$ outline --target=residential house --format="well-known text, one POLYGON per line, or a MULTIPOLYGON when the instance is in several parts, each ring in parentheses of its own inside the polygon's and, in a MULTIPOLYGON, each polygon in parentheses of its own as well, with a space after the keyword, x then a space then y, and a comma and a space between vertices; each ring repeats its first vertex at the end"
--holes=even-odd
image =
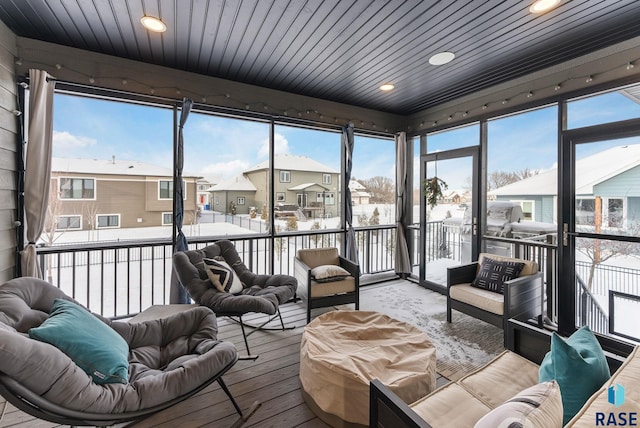
MULTIPOLYGON (((613 147, 593 154, 576 161, 577 172, 575 185, 576 201, 576 224, 582 226, 596 226, 606 228, 614 228, 629 227, 624 222, 638 222, 640 218, 640 186, 633 183, 640 183, 640 143, 613 147)), ((538 174, 490 191, 490 195, 495 196, 497 200, 506 200, 519 202, 522 207, 525 220, 547 223, 557 223, 557 166, 538 174)))
POLYGON ((200 210, 210 210, 213 202, 211 197, 210 188, 216 183, 210 179, 206 177, 197 179, 197 205, 200 210))
POLYGON ((212 210, 223 213, 246 214, 250 212, 251 207, 260 208, 256 207, 255 196, 258 191, 258 189, 245 174, 241 174, 212 186, 209 190, 213 202, 212 206, 212 210), (232 212, 232 207, 236 211, 232 212))
MULTIPOLYGON (((48 228, 60 231, 73 230, 93 230, 107 228, 131 228, 169 225, 173 224, 173 169, 161 167, 138 161, 122 160, 114 156, 110 159, 86 159, 52 158, 52 167, 49 212, 51 220, 48 228)), ((198 177, 192 176, 183 176, 185 188, 184 202, 185 210, 185 222, 194 221, 197 210, 196 199, 196 184, 198 177)))
POLYGON ((351 196, 352 204, 357 205, 364 205, 369 204, 370 197, 371 197, 370 193, 366 191, 366 187, 356 180, 351 179, 349 183, 349 188, 351 192, 351 196))
MULTIPOLYGON (((298 207, 306 218, 333 217, 339 215, 340 203, 338 196, 341 188, 340 177, 340 172, 309 157, 287 154, 275 155, 274 168, 274 188, 275 196, 274 200, 276 205, 293 205, 298 207)), ((242 174, 256 187, 254 201, 258 210, 265 204, 269 205, 269 162, 265 161, 247 170, 242 174)))

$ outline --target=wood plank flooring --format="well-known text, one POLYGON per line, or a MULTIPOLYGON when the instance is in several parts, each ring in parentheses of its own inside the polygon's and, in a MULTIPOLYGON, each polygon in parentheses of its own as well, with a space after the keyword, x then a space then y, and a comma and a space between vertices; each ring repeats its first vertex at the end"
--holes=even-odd
MULTIPOLYGON (((306 312, 302 303, 289 303, 280 307, 286 326, 295 326, 294 329, 282 331, 258 331, 249 336, 249 344, 252 354, 260 356, 256 361, 240 360, 223 378, 244 413, 257 401, 261 405, 242 426, 263 428, 278 427, 324 428, 328 426, 315 416, 303 401, 299 377, 299 346, 306 319, 306 312)), ((231 403, 218 384, 215 383, 191 398, 132 426, 136 428, 159 427, 232 427, 239 417, 231 403)), ((0 427, 30 428, 35 427, 55 427, 59 425, 35 419, 8 404, 4 417, 0 422, 0 427)), ((219 337, 235 344, 241 356, 247 355, 239 325, 225 318, 219 318, 219 337)), ((264 318, 259 315, 253 315, 245 321, 252 323, 264 318)), ((449 381, 444 378, 438 377, 438 386, 449 381)), ((0 413, 6 403, 0 396, 0 413)), ((374 286, 363 287, 361 292, 365 293, 374 286)))

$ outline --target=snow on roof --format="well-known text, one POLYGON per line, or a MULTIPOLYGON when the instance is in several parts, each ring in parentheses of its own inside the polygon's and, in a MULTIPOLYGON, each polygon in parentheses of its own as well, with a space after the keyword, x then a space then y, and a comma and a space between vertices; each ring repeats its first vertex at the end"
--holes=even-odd
MULTIPOLYGON (((306 156, 293 155, 289 154, 281 154, 275 156, 275 168, 281 170, 292 170, 305 171, 329 173, 338 173, 340 172, 332 168, 306 156)), ((266 160, 247 170, 245 172, 259 171, 260 170, 268 169, 270 161, 266 160)))
POLYGON ((366 187, 356 180, 352 179, 351 179, 349 183, 349 189, 354 190, 366 190, 366 187))
MULTIPOLYGON (((640 144, 613 147, 576 161, 576 167, 579 172, 576 177, 576 195, 588 195, 593 194, 593 187, 600 183, 634 167, 640 165, 640 144)), ((493 190, 487 193, 494 196, 511 195, 553 195, 557 193, 557 166, 536 175, 493 190)))
POLYGON ((240 174, 213 186, 207 190, 212 191, 256 191, 257 189, 251 181, 244 175, 240 174))
POLYGON ((305 183, 294 186, 287 189, 287 190, 291 191, 306 190, 310 188, 315 187, 325 190, 329 190, 328 188, 317 183, 311 182, 309 183, 305 183))
MULTIPOLYGON (((172 169, 137 161, 127 160, 120 160, 115 158, 109 159, 66 158, 61 158, 53 157, 51 168, 52 172, 61 173, 77 173, 99 175, 124 175, 149 176, 172 177, 174 173, 172 169)), ((198 177, 198 175, 192 174, 183 174, 183 177, 198 177)))

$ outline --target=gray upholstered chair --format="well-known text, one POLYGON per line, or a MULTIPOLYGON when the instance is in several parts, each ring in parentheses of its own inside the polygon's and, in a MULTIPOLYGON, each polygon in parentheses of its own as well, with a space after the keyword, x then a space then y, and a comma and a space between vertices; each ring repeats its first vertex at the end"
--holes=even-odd
MULTIPOLYGON (((0 286, 0 394, 16 407, 38 418, 60 424, 106 426, 122 422, 139 420, 188 398, 217 380, 241 416, 240 409, 222 380, 222 375, 236 363, 238 355, 234 344, 217 340, 217 321, 214 313, 206 308, 196 307, 164 319, 135 323, 108 320, 90 312, 52 285, 39 279, 23 277, 11 280, 0 286), (84 359, 65 348, 30 337, 37 328, 58 323, 61 318, 58 311, 61 306, 80 316, 88 324, 94 323, 98 328, 89 330, 92 337, 100 339, 112 335, 119 343, 124 339, 122 355, 127 362, 123 372, 126 377, 114 383, 101 384, 94 379, 95 371, 83 369, 84 364, 95 365, 97 352, 89 354, 91 358, 84 359)), ((79 337, 77 318, 66 318, 68 325, 76 326, 68 336, 79 337)))
MULTIPOLYGON (((481 253, 477 262, 448 268, 447 273, 447 321, 451 322, 453 309, 484 321, 501 328, 506 332, 507 322, 511 318, 523 321, 536 318, 541 322, 543 302, 543 278, 542 273, 538 271, 538 265, 535 261, 524 260, 485 253, 481 253), (482 262, 489 259, 501 262, 523 263, 522 269, 515 278, 504 281, 502 293, 471 285, 481 271, 482 262)), ((505 332, 504 337, 506 347, 507 336, 505 332)))
POLYGON ((233 243, 227 240, 220 240, 209 246, 196 250, 174 253, 173 264, 178 280, 195 302, 211 309, 219 316, 226 316, 237 320, 241 327, 247 353, 251 354, 247 338, 250 334, 260 329, 265 329, 265 325, 277 317, 280 321, 281 329, 285 328, 278 306, 290 300, 296 295, 297 281, 293 276, 279 274, 273 275, 261 275, 251 272, 241 260, 233 243), (234 271, 242 283, 242 290, 237 293, 224 292, 217 289, 212 283, 207 274, 203 259, 214 259, 220 256, 234 271), (272 316, 258 326, 247 325, 242 319, 243 315, 251 312, 266 314, 272 316), (245 327, 253 328, 250 332, 246 332, 245 327))
POLYGON ((305 302, 307 310, 307 323, 311 322, 311 309, 350 303, 355 303, 355 309, 359 310, 359 265, 339 255, 337 248, 313 248, 311 249, 299 249, 294 260, 294 274, 299 282, 298 295, 305 302))

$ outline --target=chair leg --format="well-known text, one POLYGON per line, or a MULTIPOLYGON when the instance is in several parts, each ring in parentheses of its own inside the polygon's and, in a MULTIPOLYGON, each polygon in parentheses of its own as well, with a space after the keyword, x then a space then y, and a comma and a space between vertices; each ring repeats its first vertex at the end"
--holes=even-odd
POLYGON ((242 320, 242 315, 239 315, 238 318, 239 318, 239 322, 241 329, 245 345, 247 352, 248 355, 251 355, 250 349, 249 348, 247 335, 246 333, 244 324, 242 320))
POLYGON ((243 414, 239 406, 235 400, 233 396, 221 377, 217 379, 217 380, 223 390, 229 398, 237 412, 241 417, 243 414))
POLYGON ((282 331, 286 330, 285 329, 285 327, 282 316, 281 317, 281 313, 278 307, 278 316, 282 327, 282 331))

